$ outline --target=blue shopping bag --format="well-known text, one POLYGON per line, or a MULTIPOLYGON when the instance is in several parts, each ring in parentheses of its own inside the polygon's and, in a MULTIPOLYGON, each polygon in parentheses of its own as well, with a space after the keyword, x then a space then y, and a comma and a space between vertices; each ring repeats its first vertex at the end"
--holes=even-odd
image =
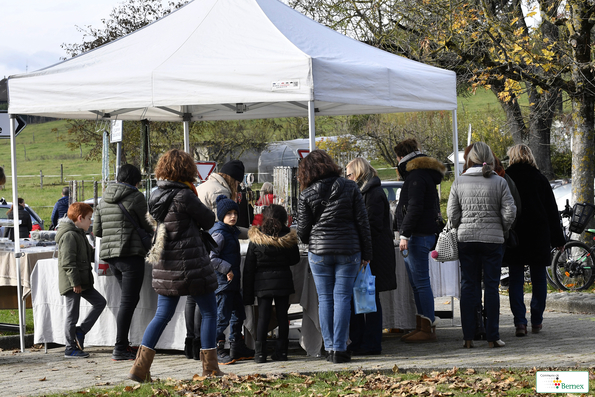
POLYGON ((353 290, 353 295, 355 311, 356 314, 362 314, 375 312, 377 311, 375 295, 375 276, 372 275, 369 264, 360 269, 356 278, 353 290))

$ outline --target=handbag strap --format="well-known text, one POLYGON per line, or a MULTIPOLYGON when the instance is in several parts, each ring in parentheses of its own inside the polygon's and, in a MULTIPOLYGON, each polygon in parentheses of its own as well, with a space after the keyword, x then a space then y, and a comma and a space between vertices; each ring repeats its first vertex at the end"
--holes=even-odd
POLYGON ((130 214, 126 209, 121 202, 118 202, 118 205, 123 213, 127 218, 133 225, 136 229, 139 229, 140 227, 136 221, 134 220, 130 214))

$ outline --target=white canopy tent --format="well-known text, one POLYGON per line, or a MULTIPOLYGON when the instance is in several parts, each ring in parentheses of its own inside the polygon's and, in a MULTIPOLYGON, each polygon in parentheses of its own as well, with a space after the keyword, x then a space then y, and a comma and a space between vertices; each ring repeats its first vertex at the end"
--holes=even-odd
MULTIPOLYGON (((37 115, 62 118, 111 120, 185 121, 185 150, 189 149, 188 137, 189 121, 250 119, 299 116, 309 116, 311 151, 315 146, 314 115, 342 115, 444 110, 453 111, 453 148, 458 151, 456 120, 456 73, 416 62, 391 54, 349 38, 317 23, 276 0, 201 0, 192 2, 146 27, 101 47, 39 71, 10 77, 8 81, 9 113, 37 115)), ((17 176, 13 166, 13 182, 17 176)))

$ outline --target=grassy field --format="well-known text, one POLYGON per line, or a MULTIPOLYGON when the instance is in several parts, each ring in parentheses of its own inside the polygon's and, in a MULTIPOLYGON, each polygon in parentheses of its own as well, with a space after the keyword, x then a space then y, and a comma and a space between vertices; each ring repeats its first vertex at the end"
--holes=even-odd
MULTIPOLYGON (((86 161, 82 158, 89 150, 83 147, 76 151, 69 150, 66 145, 67 129, 65 120, 29 125, 15 138, 19 197, 23 197, 27 203, 44 219, 46 227, 50 225, 50 218, 54 203, 61 197, 61 191, 64 186, 68 186, 68 180, 82 180, 89 183, 89 189, 85 190, 84 200, 93 196, 92 181, 101 179, 101 162, 92 162, 86 161), (43 175, 43 188, 41 185, 40 170, 43 175), (64 180, 60 180, 62 164, 64 180)), ((12 176, 10 139, 0 139, 0 165, 4 167, 8 182, 0 192, 0 196, 4 197, 8 201, 12 201, 12 176)))

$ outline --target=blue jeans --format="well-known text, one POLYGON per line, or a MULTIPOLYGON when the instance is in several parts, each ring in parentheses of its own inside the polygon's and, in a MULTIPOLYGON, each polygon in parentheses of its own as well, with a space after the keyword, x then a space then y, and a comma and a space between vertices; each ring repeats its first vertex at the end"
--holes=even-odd
MULTIPOLYGON (((543 320, 543 313, 546 307, 547 289, 546 267, 542 264, 529 264, 532 288, 531 309, 531 325, 541 325, 543 320)), ((509 266, 509 297, 510 305, 514 318, 514 325, 527 325, 526 312, 526 307, 524 301, 524 292, 523 288, 524 284, 524 266, 509 266)))
MULTIPOLYGON (((143 336, 142 345, 152 349, 154 349, 159 339, 165 328, 173 316, 180 297, 178 296, 168 296, 158 295, 157 310, 155 316, 147 327, 143 336)), ((217 321, 216 323, 217 312, 216 301, 214 292, 206 294, 193 296, 200 309, 202 316, 202 321, 200 333, 202 349, 214 349, 216 346, 216 331, 217 321)))
POLYGON ((426 317, 433 323, 435 319, 434 312, 434 298, 430 283, 429 270, 429 255, 430 251, 434 245, 436 237, 432 235, 424 236, 412 236, 408 242, 408 255, 404 260, 406 267, 409 280, 413 290, 417 313, 426 317))
POLYGON ((243 340, 242 331, 243 324, 246 317, 242 296, 240 291, 234 291, 224 290, 216 294, 217 306, 217 329, 216 333, 217 341, 225 340, 225 336, 224 332, 228 326, 230 326, 229 341, 231 342, 243 340))
POLYGON ((308 256, 310 266, 317 290, 319 302, 319 321, 326 351, 346 351, 351 311, 351 301, 355 279, 361 263, 361 253, 350 255, 316 255, 310 252, 308 256))
POLYGON ((460 304, 461 320, 464 340, 473 340, 476 328, 476 312, 477 302, 481 302, 481 279, 480 275, 483 269, 484 295, 484 306, 486 314, 486 332, 487 340, 491 342, 499 340, 499 288, 501 266, 504 250, 503 244, 497 244, 473 242, 468 243, 458 242, 459 258, 461 269, 461 295, 460 304))

